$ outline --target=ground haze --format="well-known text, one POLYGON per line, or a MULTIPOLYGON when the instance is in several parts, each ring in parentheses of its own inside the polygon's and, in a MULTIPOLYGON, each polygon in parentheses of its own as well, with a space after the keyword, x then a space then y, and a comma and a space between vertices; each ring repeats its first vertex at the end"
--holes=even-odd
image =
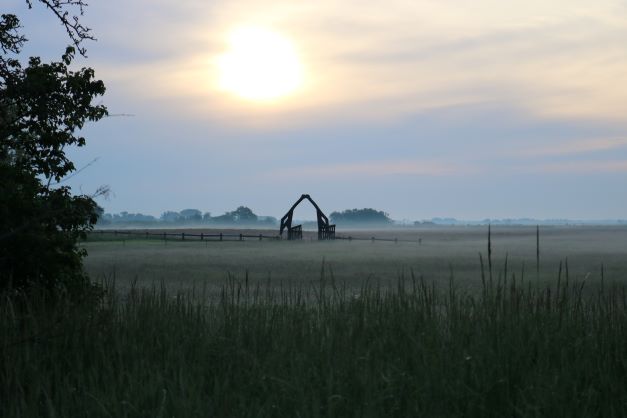
MULTIPOLYGON (((368 281, 395 282, 400 276, 421 275, 428 281, 447 282, 452 272, 459 286, 471 288, 481 285, 480 252, 487 269, 488 227, 441 227, 418 229, 363 230, 339 231, 338 236, 354 240, 316 241, 313 233, 306 233, 303 241, 280 241, 249 239, 243 241, 203 242, 187 237, 185 242, 169 236, 167 242, 157 237, 118 236, 93 233, 84 245, 89 254, 84 265, 94 280, 115 277, 118 288, 124 289, 132 282, 143 286, 162 282, 171 289, 188 289, 195 286, 221 286, 229 275, 243 279, 247 271, 250 279, 302 285, 318 282, 323 261, 326 271, 340 282, 358 288, 368 281), (399 238, 399 243, 368 240, 373 236, 379 238, 399 238)), ((565 271, 567 263, 570 277, 592 283, 600 280, 602 266, 606 280, 624 280, 627 269, 627 227, 540 227, 540 280, 555 280, 561 261, 565 271)), ((536 278, 536 229, 532 227, 501 227, 491 229, 492 260, 495 277, 504 270, 506 255, 510 274, 515 273, 518 278, 536 278)), ((251 235, 277 235, 275 230, 223 231, 251 235)), ((188 233, 217 233, 217 230, 187 230, 188 233)))

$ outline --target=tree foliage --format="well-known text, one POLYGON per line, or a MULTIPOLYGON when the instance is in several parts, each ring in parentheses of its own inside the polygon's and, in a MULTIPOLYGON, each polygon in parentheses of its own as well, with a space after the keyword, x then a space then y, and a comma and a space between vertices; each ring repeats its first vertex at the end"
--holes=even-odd
MULTIPOLYGON (((31 57, 25 66, 18 58, 25 39, 20 33, 19 20, 15 15, 1 15, 0 20, 0 172, 0 289, 14 288, 23 289, 38 286, 52 291, 62 289, 74 291, 86 286, 87 280, 82 271, 82 257, 86 254, 77 245, 77 241, 97 220, 98 208, 92 197, 84 195, 75 196, 62 181, 76 169, 65 153, 67 146, 85 146, 85 139, 80 133, 86 122, 99 120, 107 114, 105 106, 92 104, 95 98, 104 94, 105 87, 102 81, 96 79, 92 68, 84 68, 74 71, 70 67, 76 51, 76 47, 68 47, 59 62, 43 63, 39 58, 31 57)), ((69 31, 74 30, 72 40, 77 45, 88 36, 89 29, 81 26, 77 19, 72 23, 65 8, 73 4, 83 6, 83 2, 55 1, 40 1, 54 12, 69 31)))
POLYGON ((366 208, 362 209, 348 209, 341 212, 334 211, 330 215, 331 221, 338 224, 347 223, 358 223, 381 224, 390 224, 392 221, 387 213, 370 208, 366 208))
POLYGON ((236 224, 253 224, 258 221, 258 217, 250 208, 243 206, 239 206, 236 210, 228 212, 222 215, 212 218, 213 222, 219 223, 236 224))
POLYGON ((196 209, 185 209, 180 212, 180 214, 184 221, 194 222, 198 222, 202 221, 202 213, 200 210, 196 209))

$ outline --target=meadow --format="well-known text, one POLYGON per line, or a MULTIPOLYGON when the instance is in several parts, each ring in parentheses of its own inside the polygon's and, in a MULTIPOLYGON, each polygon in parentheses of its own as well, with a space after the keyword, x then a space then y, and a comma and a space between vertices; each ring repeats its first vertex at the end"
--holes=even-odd
MULTIPOLYGON (((314 284, 318 282, 322 265, 337 281, 358 289, 367 281, 386 285, 395 283, 399 276, 420 275, 430 282, 447 283, 450 276, 454 274, 458 286, 477 289, 480 284, 480 252, 486 264, 488 253, 488 227, 468 227, 441 227, 416 229, 360 230, 341 231, 338 235, 363 239, 357 240, 316 241, 312 232, 306 233, 303 241, 259 241, 255 239, 244 241, 189 241, 153 239, 136 236, 91 235, 84 245, 89 254, 85 262, 86 270, 94 280, 115 278, 118 289, 127 289, 132 282, 139 286, 163 285, 174 291, 202 287, 219 288, 229 276, 241 279, 248 273, 249 280, 266 283, 300 285, 314 284), (396 238, 413 242, 372 242, 367 239, 373 236, 380 238, 396 238)), ((495 270, 502 270, 507 262, 510 274, 552 283, 557 276, 560 264, 568 265, 570 278, 594 283, 600 280, 602 267, 607 280, 624 280, 627 269, 627 227, 540 227, 540 267, 538 276, 536 253, 536 227, 491 227, 491 255, 495 270)), ((273 230, 241 230, 245 235, 275 235, 273 230)), ((216 233, 210 230, 187 230, 188 233, 216 233)), ((170 230, 179 233, 186 230, 170 230)))
POLYGON ((541 228, 539 275, 535 263, 535 228, 495 228, 490 238, 492 249, 488 257, 486 228, 455 228, 404 232, 421 235, 422 244, 357 241, 315 242, 165 242, 141 239, 91 239, 84 243, 89 252, 85 265, 94 279, 102 280, 106 296, 95 308, 89 300, 77 305, 61 304, 51 313, 35 300, 0 299, 1 331, 0 400, 4 416, 225 417, 370 417, 393 416, 562 417, 585 416, 619 417, 627 415, 627 312, 625 230, 614 228, 541 228))

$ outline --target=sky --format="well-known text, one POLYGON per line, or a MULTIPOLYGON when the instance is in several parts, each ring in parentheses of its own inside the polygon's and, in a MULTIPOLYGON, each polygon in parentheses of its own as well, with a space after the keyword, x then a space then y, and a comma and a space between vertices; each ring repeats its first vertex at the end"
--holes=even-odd
MULTIPOLYGON (((113 194, 98 202, 108 212, 139 212, 158 216, 162 211, 195 208, 218 215, 244 204, 260 215, 282 216, 302 193, 309 193, 325 212, 367 207, 388 212, 393 219, 416 220, 450 216, 460 219, 511 218, 627 219, 627 5, 624 1, 544 0, 461 0, 315 1, 91 0, 82 20, 99 40, 85 43, 89 57, 77 59, 76 66, 92 66, 108 88, 102 100, 113 116, 84 127, 88 146, 67 151, 78 167, 89 166, 67 181, 76 193, 92 193, 101 185, 109 185, 113 194), (284 96, 268 100, 251 100, 226 89, 220 78, 241 71, 264 77, 290 78, 290 62, 298 67, 298 86, 284 96), (233 33, 255 27, 285 41, 293 63, 248 41, 252 58, 239 68, 219 67, 232 48, 233 33)), ((18 14, 29 42, 23 53, 58 60, 69 40, 55 18, 39 4, 29 11, 23 0, 6 0, 2 10, 18 14)), ((315 218, 314 208, 299 208, 298 218, 315 218)), ((273 87, 270 78, 257 87, 273 87)))

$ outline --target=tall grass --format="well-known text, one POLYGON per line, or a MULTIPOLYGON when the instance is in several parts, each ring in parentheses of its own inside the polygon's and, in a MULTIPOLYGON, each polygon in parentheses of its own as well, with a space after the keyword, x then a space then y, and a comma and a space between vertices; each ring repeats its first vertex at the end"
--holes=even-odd
POLYGON ((337 283, 324 268, 316 287, 263 286, 247 279, 230 278, 221 290, 219 300, 208 300, 199 290, 169 295, 165 287, 135 288, 122 297, 110 287, 101 306, 58 306, 53 311, 41 309, 35 301, 21 303, 5 296, 0 302, 0 416, 114 417, 208 417, 287 417, 478 416, 485 417, 528 416, 567 417, 580 416, 627 417, 627 300, 625 286, 603 284, 594 289, 570 281, 564 265, 553 285, 544 287, 516 277, 505 270, 484 275, 481 293, 467 293, 457 288, 452 273, 448 289, 442 289, 418 276, 400 277, 394 290, 367 283, 357 293, 337 283))

